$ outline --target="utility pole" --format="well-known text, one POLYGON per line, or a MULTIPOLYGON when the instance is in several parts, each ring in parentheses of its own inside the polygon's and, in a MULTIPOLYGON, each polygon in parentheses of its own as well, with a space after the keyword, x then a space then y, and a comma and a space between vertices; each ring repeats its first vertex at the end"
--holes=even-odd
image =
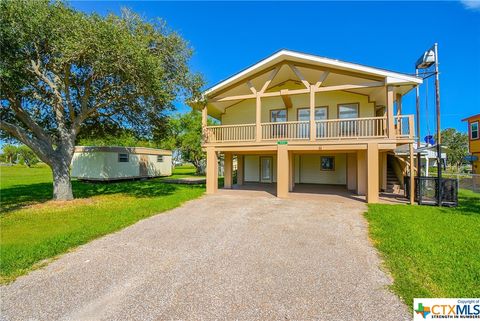
MULTIPOLYGON (((420 150, 419 152, 421 142, 420 125, 420 91, 419 86, 416 86, 416 121, 417 143, 417 176, 420 177, 421 175, 421 155, 420 150)), ((416 67, 416 76, 418 77, 419 70, 416 67)))
POLYGON ((439 73, 438 50, 438 43, 434 43, 435 63, 435 85, 436 107, 436 115, 437 137, 437 165, 438 187, 438 206, 442 206, 442 190, 443 192, 442 183, 442 167, 441 160, 442 162, 441 153, 441 134, 440 111, 440 106, 439 73))

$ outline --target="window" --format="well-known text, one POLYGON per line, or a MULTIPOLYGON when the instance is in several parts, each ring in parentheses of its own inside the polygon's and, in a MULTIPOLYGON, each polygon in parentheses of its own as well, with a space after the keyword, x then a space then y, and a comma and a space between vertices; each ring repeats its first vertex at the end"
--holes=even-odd
POLYGON ((338 117, 339 119, 358 118, 359 116, 359 111, 358 113, 359 108, 358 104, 354 103, 352 104, 342 104, 338 106, 338 117))
POLYGON ((270 121, 273 122, 286 122, 287 120, 287 111, 284 109, 279 109, 277 110, 271 110, 270 117, 270 121))
MULTIPOLYGON (((327 119, 328 111, 328 107, 316 107, 315 110, 315 120, 323 120, 327 119)), ((299 108, 297 111, 297 120, 300 121, 309 121, 310 113, 310 109, 308 108, 299 108)))
MULTIPOLYGON (((315 121, 322 120, 326 120, 328 117, 328 106, 324 106, 320 107, 315 107, 315 121)), ((310 108, 298 108, 297 111, 297 121, 309 121, 310 117, 310 108)), ((309 131, 310 125, 308 124, 303 124, 298 126, 298 132, 297 136, 300 138, 307 138, 311 135, 309 131)), ((316 132, 317 137, 321 137, 325 135, 325 128, 326 124, 322 123, 317 125, 316 128, 317 134, 316 132)))
POLYGON ((334 162, 334 157, 329 156, 327 157, 321 157, 321 170, 324 171, 332 171, 335 169, 334 162))
POLYGON ((129 162, 129 154, 123 153, 119 153, 118 156, 118 162, 129 162))
POLYGON ((479 139, 479 122, 478 121, 470 123, 470 128, 471 138, 472 140, 477 139, 479 139))
POLYGON ((163 156, 164 155, 158 155, 157 158, 157 162, 161 163, 162 162, 164 161, 163 156))

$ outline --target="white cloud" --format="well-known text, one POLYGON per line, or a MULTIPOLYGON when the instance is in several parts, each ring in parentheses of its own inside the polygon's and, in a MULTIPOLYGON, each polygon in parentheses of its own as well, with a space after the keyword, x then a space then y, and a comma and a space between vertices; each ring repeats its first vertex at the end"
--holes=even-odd
POLYGON ((477 11, 480 11, 480 0, 460 0, 460 1, 466 9, 477 11))

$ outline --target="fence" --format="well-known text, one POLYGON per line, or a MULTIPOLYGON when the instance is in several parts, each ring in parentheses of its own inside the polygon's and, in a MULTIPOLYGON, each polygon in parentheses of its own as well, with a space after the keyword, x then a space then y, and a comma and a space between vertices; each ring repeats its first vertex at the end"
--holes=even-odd
MULTIPOLYGON (((417 201, 419 205, 438 205, 438 196, 440 192, 442 206, 458 206, 458 189, 459 183, 456 178, 442 178, 439 185, 439 179, 436 177, 415 177, 415 201, 417 201)), ((410 177, 406 176, 404 179, 405 185, 405 195, 408 199, 410 196, 410 177)))

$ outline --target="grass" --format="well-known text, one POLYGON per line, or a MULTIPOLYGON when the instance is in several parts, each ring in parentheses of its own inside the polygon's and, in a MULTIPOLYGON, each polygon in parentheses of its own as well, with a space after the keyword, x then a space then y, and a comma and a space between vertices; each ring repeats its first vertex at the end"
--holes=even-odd
POLYGON ((191 165, 181 165, 183 166, 179 166, 175 167, 174 171, 171 176, 165 177, 167 179, 176 179, 190 177, 206 177, 203 175, 198 175, 197 176, 195 167, 191 165))
MULTIPOLYGON (((0 225, 1 230, 0 241, 0 283, 8 282, 36 267, 43 261, 56 256, 98 237, 121 229, 142 219, 179 206, 186 201, 199 197, 204 191, 204 185, 192 185, 167 184, 158 179, 109 183, 86 183, 78 181, 72 182, 75 200, 68 202, 52 202, 52 177, 50 169, 46 167, 28 168, 27 167, 0 167, 0 196, 1 200, 0 225)), ((182 168, 183 173, 188 169, 182 168)))
POLYGON ((370 235, 383 257, 386 266, 394 278, 393 289, 408 305, 413 304, 413 298, 430 297, 458 297, 462 298, 480 297, 480 194, 465 190, 459 190, 459 206, 455 208, 444 208, 424 206, 384 205, 378 204, 370 205, 365 217, 369 220, 370 235))

